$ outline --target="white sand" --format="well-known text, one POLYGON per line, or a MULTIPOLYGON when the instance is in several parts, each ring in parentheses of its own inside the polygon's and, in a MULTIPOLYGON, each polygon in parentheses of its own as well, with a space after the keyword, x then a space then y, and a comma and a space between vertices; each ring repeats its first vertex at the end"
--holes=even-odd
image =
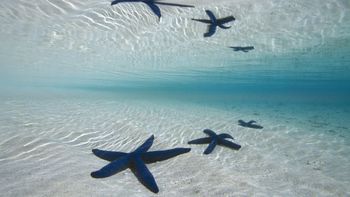
POLYGON ((317 109, 307 109, 307 114, 294 108, 272 105, 260 108, 256 105, 253 110, 243 106, 228 106, 226 111, 207 106, 173 101, 165 102, 161 100, 150 102, 124 97, 103 95, 104 98, 90 94, 74 94, 51 92, 49 96, 41 94, 21 97, 1 96, 0 137, 0 193, 5 196, 154 196, 140 184, 129 170, 102 180, 97 180, 90 177, 90 173, 107 163, 96 157, 90 152, 92 148, 125 151, 130 151, 141 143, 153 133, 156 138, 152 149, 157 150, 178 147, 192 147, 190 153, 162 162, 148 165, 156 179, 160 189, 158 196, 331 196, 346 196, 350 194, 348 186, 350 182, 349 175, 350 162, 349 125, 345 124, 340 129, 337 121, 329 120, 328 113, 343 115, 349 115, 349 111, 317 109), (243 148, 238 151, 232 151, 218 146, 211 155, 206 156, 202 155, 205 146, 186 145, 188 140, 203 136, 202 129, 210 128, 218 132, 229 132, 243 148), (236 125, 236 121, 241 118, 246 119, 253 118, 266 127, 262 130, 245 129, 236 125))
MULTIPOLYGON (((160 196, 349 196, 350 174, 349 117, 349 111, 329 108, 295 110, 289 106, 285 108, 277 105, 255 107, 251 110, 244 105, 227 106, 223 109, 211 108, 204 101, 198 105, 173 102, 145 101, 121 97, 104 95, 72 94, 38 89, 40 93, 22 92, 11 86, 13 92, 0 91, 0 196, 153 196, 137 180, 129 170, 104 180, 91 179, 90 173, 107 163, 92 155, 91 148, 125 151, 131 151, 153 133, 156 137, 153 149, 164 149, 176 147, 188 147, 187 140, 203 136, 202 130, 207 128, 232 134, 243 147, 240 151, 233 151, 218 147, 210 156, 202 156, 203 146, 192 146, 192 152, 167 161, 148 165, 160 188, 160 196), (237 119, 249 119, 253 117, 266 127, 261 131, 242 128, 236 125, 237 119)), ((94 0, 35 0, 5 0, 0 5, 0 85, 34 82, 43 83, 62 81, 70 85, 73 78, 81 83, 84 79, 95 80, 97 84, 114 83, 107 80, 121 80, 167 79, 178 75, 186 76, 188 71, 211 71, 220 68, 230 68, 222 71, 238 72, 247 69, 255 70, 259 68, 239 64, 245 61, 251 64, 265 59, 306 53, 320 57, 320 62, 331 63, 335 70, 348 70, 347 65, 334 61, 324 54, 349 47, 350 27, 350 5, 348 0, 296 0, 290 1, 272 0, 176 1, 196 5, 195 9, 161 7, 163 16, 160 22, 144 4, 122 4, 111 8, 108 1, 94 0), (204 9, 212 9, 219 17, 233 14, 237 19, 231 29, 224 31, 219 29, 214 38, 203 39, 206 26, 189 19, 206 17, 204 9), (243 56, 225 48, 232 45, 254 45, 256 50, 243 56)), ((289 70, 290 64, 285 68, 278 63, 268 65, 268 70, 289 70)), ((320 66, 319 70, 330 71, 329 67, 320 66)), ((310 65, 302 69, 313 69, 310 65)))

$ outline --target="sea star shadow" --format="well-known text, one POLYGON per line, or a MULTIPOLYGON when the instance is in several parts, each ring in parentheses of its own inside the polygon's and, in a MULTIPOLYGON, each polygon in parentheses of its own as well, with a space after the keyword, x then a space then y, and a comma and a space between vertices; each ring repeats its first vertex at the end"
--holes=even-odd
POLYGON ((161 13, 160 8, 155 4, 170 6, 185 7, 189 8, 193 8, 195 6, 191 5, 188 5, 172 3, 160 2, 157 0, 115 0, 111 2, 111 5, 114 5, 119 3, 130 2, 141 2, 146 4, 151 9, 154 14, 158 16, 159 20, 161 17, 161 13))
POLYGON ((208 29, 206 33, 204 33, 204 37, 209 37, 213 35, 216 31, 216 28, 219 27, 223 29, 228 29, 232 27, 223 25, 229 22, 234 21, 235 21, 235 18, 232 16, 230 16, 222 18, 217 19, 213 13, 213 12, 209 10, 205 10, 206 14, 208 15, 210 19, 209 20, 205 19, 192 19, 192 20, 208 24, 208 29))

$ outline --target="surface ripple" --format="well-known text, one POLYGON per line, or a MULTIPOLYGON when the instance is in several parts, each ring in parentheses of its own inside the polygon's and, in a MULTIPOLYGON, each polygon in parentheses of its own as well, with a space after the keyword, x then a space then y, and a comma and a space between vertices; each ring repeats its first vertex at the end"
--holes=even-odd
MULTIPOLYGON (((12 48, 9 55, 4 48, 4 57, 19 68, 12 68, 4 71, 10 72, 31 73, 33 67, 45 77, 46 71, 57 70, 64 76, 88 76, 81 73, 86 73, 97 78, 128 78, 130 72, 134 78, 148 78, 147 74, 167 80, 160 74, 177 75, 175 71, 186 71, 190 73, 197 70, 212 71, 225 67, 234 72, 238 72, 246 67, 248 61, 271 59, 282 55, 289 57, 291 62, 297 64, 293 58, 297 55, 300 59, 306 54, 323 59, 325 54, 343 55, 345 48, 349 47, 349 33, 350 25, 345 22, 350 16, 350 9, 348 4, 341 0, 328 0, 323 4, 319 4, 317 0, 308 1, 296 0, 289 2, 283 2, 276 0, 267 1, 241 0, 233 2, 225 0, 217 2, 203 1, 199 2, 195 1, 186 3, 196 5, 193 9, 164 6, 160 6, 163 16, 160 21, 144 3, 122 3, 111 7, 109 1, 91 0, 87 1, 69 0, 60 1, 46 0, 40 0, 33 2, 23 0, 3 1, 0 11, 0 37, 3 42, 2 47, 12 48), (219 17, 234 15, 237 19, 229 30, 218 29, 216 35, 210 38, 203 38, 203 34, 206 30, 206 25, 191 20, 191 18, 206 18, 205 9, 210 9, 219 17), (251 45, 256 46, 254 52, 246 54, 234 53, 226 48, 233 45, 251 45), (14 54, 21 54, 21 58, 10 58, 14 54), (57 65, 50 66, 53 59, 57 60, 57 65), (342 43, 342 47, 338 47, 337 42, 342 43), (36 47, 35 53, 29 50, 36 47), (26 64, 31 66, 22 67, 26 64)), ((261 65, 258 70, 291 69, 280 64, 271 66, 270 62, 261 65)), ((305 67, 316 73, 329 69, 329 62, 312 67, 305 67)), ((343 64, 338 64, 340 70, 346 69, 343 64)), ((186 1, 177 1, 178 4, 186 1)))

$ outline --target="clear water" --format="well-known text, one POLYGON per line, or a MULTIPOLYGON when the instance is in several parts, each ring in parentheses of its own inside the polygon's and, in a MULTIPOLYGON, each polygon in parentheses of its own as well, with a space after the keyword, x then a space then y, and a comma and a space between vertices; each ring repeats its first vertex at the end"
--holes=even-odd
POLYGON ((350 180, 350 59, 350 2, 346 0, 306 1, 301 0, 285 1, 271 0, 262 2, 257 0, 219 1, 171 1, 196 5, 194 9, 161 7, 163 18, 159 21, 144 4, 121 4, 112 8, 109 1, 43 0, 32 2, 20 0, 5 1, 0 4, 0 175, 0 193, 6 196, 151 196, 154 195, 143 187, 129 171, 101 180, 92 179, 89 174, 106 163, 90 154, 92 148, 126 151, 131 150, 152 134, 156 137, 154 149, 164 149, 176 147, 192 147, 192 152, 177 158, 149 166, 158 184, 162 196, 348 196, 350 180), (219 147, 209 156, 202 155, 204 147, 187 145, 188 140, 202 136, 204 128, 210 128, 218 132, 230 133, 242 146, 242 150, 234 151, 219 147), (207 26, 189 20, 193 18, 206 18, 204 9, 211 9, 219 16, 234 15, 237 19, 229 30, 219 29, 212 38, 202 38, 207 26), (261 131, 239 127, 236 122, 240 119, 256 120, 265 127, 261 131), (233 52, 228 46, 253 45, 256 49, 248 53, 233 52))

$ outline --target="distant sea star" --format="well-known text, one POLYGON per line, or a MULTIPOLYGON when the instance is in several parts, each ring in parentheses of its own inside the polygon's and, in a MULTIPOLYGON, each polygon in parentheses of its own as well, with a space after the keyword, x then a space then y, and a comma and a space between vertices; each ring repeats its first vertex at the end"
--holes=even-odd
POLYGON ((214 149, 216 145, 221 145, 232 149, 239 150, 241 147, 241 145, 234 143, 230 141, 226 140, 226 138, 235 139, 230 135, 225 133, 217 135, 216 133, 209 129, 205 129, 203 132, 210 136, 209 137, 196 139, 196 140, 189 141, 188 144, 209 144, 209 145, 204 152, 204 154, 210 154, 214 149))
POLYGON ((238 120, 238 124, 241 126, 251 128, 258 129, 262 129, 263 127, 254 123, 256 123, 256 121, 252 120, 248 122, 246 122, 242 120, 238 120))

